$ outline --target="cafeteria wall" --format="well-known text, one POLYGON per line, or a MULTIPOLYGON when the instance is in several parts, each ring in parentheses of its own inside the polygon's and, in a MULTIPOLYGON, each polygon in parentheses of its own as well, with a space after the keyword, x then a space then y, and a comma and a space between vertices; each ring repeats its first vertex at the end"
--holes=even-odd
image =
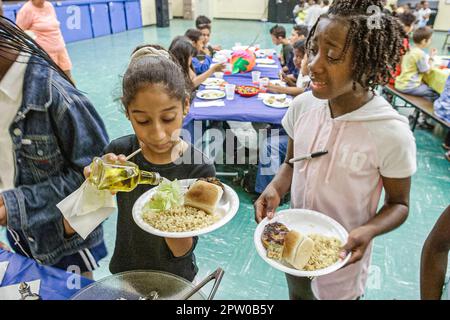
POLYGON ((446 31, 450 31, 450 19, 449 21, 450 13, 450 1, 446 0, 440 0, 439 2, 438 13, 434 27, 435 30, 446 31))

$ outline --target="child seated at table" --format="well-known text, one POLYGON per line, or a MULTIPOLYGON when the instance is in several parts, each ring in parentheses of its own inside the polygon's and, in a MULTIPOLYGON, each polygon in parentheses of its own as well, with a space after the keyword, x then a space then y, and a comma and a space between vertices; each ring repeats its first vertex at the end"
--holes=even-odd
MULTIPOLYGON (((445 88, 439 99, 436 100, 434 104, 434 111, 437 116, 441 118, 450 123, 450 77, 448 77, 445 88)), ((442 146, 447 151, 445 155, 446 159, 450 162, 450 131, 447 135, 446 139, 442 146)))
POLYGON ((432 48, 430 56, 423 50, 430 46, 432 39, 433 31, 428 27, 416 29, 413 35, 414 46, 403 58, 401 66, 401 74, 395 79, 395 87, 398 91, 415 96, 420 96, 431 101, 435 101, 440 95, 423 82, 424 75, 430 71, 432 67, 432 57, 436 54, 436 50, 432 48))
POLYGON ((201 31, 205 39, 205 49, 209 50, 211 54, 209 55, 213 56, 216 51, 218 51, 222 50, 221 46, 219 45, 214 46, 210 45, 211 32, 212 28, 212 23, 210 19, 208 17, 201 15, 202 16, 198 16, 195 23, 198 30, 201 31))
POLYGON ((205 39, 201 31, 194 29, 189 29, 185 34, 186 37, 190 39, 194 47, 197 51, 196 56, 192 59, 192 63, 194 68, 195 73, 198 75, 205 73, 211 67, 212 63, 212 58, 209 54, 205 54, 204 50, 205 44, 205 39))
POLYGON ((196 75, 195 71, 193 70, 192 61, 197 54, 197 51, 192 44, 189 38, 183 36, 179 36, 174 39, 171 44, 169 48, 169 52, 174 55, 178 62, 182 68, 186 76, 192 81, 192 85, 194 89, 199 87, 204 81, 210 77, 216 72, 222 72, 225 68, 225 64, 215 64, 211 66, 211 68, 204 73, 200 75, 196 75))
MULTIPOLYGON (((308 30, 307 26, 303 25, 297 25, 295 26, 294 26, 291 34, 290 41, 291 45, 294 46, 294 52, 295 50, 295 44, 299 41, 306 40, 309 31, 308 30)), ((299 70, 298 66, 296 66, 294 62, 295 57, 295 51, 293 55, 291 55, 291 59, 287 62, 288 72, 288 77, 292 79, 294 81, 296 81, 299 75, 299 70)))
POLYGON ((282 48, 280 56, 281 65, 283 66, 283 71, 287 72, 288 70, 287 63, 291 58, 293 54, 293 48, 289 41, 289 40, 286 36, 286 29, 282 26, 276 25, 270 29, 270 32, 272 39, 273 44, 277 46, 282 45, 282 48))
POLYGON ((294 44, 294 62, 297 69, 301 71, 296 81, 295 82, 290 78, 283 73, 282 74, 282 79, 286 82, 288 86, 284 87, 272 84, 269 84, 268 91, 275 93, 282 94, 287 94, 295 97, 303 93, 308 88, 310 79, 308 74, 307 63, 307 58, 305 45, 305 41, 301 40, 294 44))

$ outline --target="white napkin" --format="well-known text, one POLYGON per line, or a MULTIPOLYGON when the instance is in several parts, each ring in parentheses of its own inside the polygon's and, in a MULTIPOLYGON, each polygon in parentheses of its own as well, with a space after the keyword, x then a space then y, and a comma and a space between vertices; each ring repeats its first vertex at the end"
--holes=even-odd
POLYGON ((87 181, 81 187, 61 202, 57 204, 58 209, 59 209, 72 228, 84 239, 93 231, 116 210, 117 206, 114 197, 107 191, 99 191, 87 181))
POLYGON ((258 63, 257 68, 268 68, 277 69, 279 68, 278 65, 275 65, 271 64, 273 65, 263 64, 259 64, 258 63))
MULTIPOLYGON (((19 292, 19 288, 20 284, 16 284, 10 286, 4 287, 0 287, 0 300, 21 300, 21 296, 19 292)), ((41 280, 34 280, 36 281, 28 282, 27 280, 27 284, 29 284, 32 293, 37 294, 39 294, 40 288, 40 284, 41 280)))
POLYGON ((199 102, 195 102, 194 105, 195 108, 215 107, 223 107, 225 106, 225 102, 222 100, 211 100, 213 101, 199 102))
POLYGON ((0 262, 0 286, 6 273, 7 268, 9 263, 8 261, 3 261, 5 262, 0 262))

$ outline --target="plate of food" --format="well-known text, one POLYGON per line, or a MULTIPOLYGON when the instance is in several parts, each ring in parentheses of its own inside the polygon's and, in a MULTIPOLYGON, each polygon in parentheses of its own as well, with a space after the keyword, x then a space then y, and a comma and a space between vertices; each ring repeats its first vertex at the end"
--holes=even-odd
POLYGON ((259 64, 261 64, 272 65, 276 63, 276 61, 272 59, 266 58, 258 58, 260 59, 256 59, 256 63, 259 64))
POLYGON ((259 224, 254 233, 254 241, 257 251, 261 258, 274 268, 297 277, 316 277, 332 273, 345 266, 352 254, 348 254, 344 260, 340 258, 341 251, 348 238, 348 232, 335 220, 319 212, 303 209, 290 209, 281 211, 271 220, 265 219, 259 224))
POLYGON ((219 87, 220 86, 224 86, 226 82, 224 79, 216 78, 207 78, 202 84, 202 85, 207 86, 215 86, 219 87))
POLYGON ((279 80, 279 79, 277 80, 270 80, 270 84, 275 85, 273 86, 285 87, 287 86, 286 82, 282 81, 284 80, 279 80))
POLYGON ((236 214, 239 208, 239 198, 235 191, 215 178, 194 179, 175 181, 165 181, 158 186, 143 194, 136 202, 133 207, 132 213, 135 223, 142 229, 147 232, 161 237, 172 238, 186 238, 206 234, 218 229, 228 223, 236 214))
POLYGON ((243 97, 252 97, 258 95, 260 91, 260 89, 256 87, 252 86, 239 86, 236 88, 236 92, 243 97))
POLYGON ((202 90, 197 93, 197 98, 205 100, 213 100, 225 98, 226 95, 224 91, 218 90, 202 90))
POLYGON ((293 100, 285 95, 270 95, 263 99, 263 103, 267 106, 275 108, 288 108, 290 105, 292 101, 293 100))

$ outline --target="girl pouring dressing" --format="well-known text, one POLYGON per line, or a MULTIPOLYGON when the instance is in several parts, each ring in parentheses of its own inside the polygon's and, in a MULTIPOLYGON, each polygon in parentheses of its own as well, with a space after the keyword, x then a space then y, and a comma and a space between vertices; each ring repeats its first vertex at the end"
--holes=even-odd
MULTIPOLYGON (((105 150, 105 158, 110 161, 125 161, 125 155, 129 155, 142 147, 142 152, 130 159, 143 171, 158 172, 161 176, 170 180, 179 180, 215 176, 215 169, 213 164, 206 163, 204 155, 199 151, 179 138, 179 131, 182 127, 184 109, 188 109, 190 90, 184 72, 167 51, 157 46, 142 46, 132 54, 131 61, 123 79, 123 93, 122 102, 125 108, 126 115, 132 124, 135 134, 123 137, 113 141, 105 150)), ((112 259, 110 263, 110 272, 117 273, 134 270, 157 270, 172 273, 192 281, 197 273, 197 268, 193 252, 198 238, 176 239, 163 238, 144 232, 133 222, 132 207, 139 197, 153 187, 146 185, 140 185, 130 193, 117 193, 118 215, 116 242, 112 259)), ((87 179, 90 174, 89 167, 84 170, 87 179)))
POLYGON ((297 97, 283 120, 283 125, 290 138, 286 162, 255 204, 256 219, 259 223, 265 217, 273 217, 282 197, 291 190, 292 208, 311 209, 326 214, 340 223, 349 231, 349 238, 343 249, 342 256, 352 252, 352 257, 346 267, 334 273, 312 280, 286 275, 291 299, 359 299, 364 293, 370 263, 373 239, 398 227, 406 221, 409 211, 409 198, 412 176, 416 170, 416 146, 406 118, 398 114, 384 99, 375 93, 375 87, 387 83, 400 60, 400 53, 404 36, 401 25, 395 18, 381 13, 373 17, 368 14, 375 5, 382 11, 382 1, 372 0, 335 0, 331 6, 328 15, 322 15, 311 31, 307 43, 312 92, 305 93, 297 97), (328 154, 312 160, 289 164, 289 160, 326 149, 328 154), (377 210, 383 188, 385 192, 384 206, 377 210), (375 26, 370 23, 375 18, 380 20, 375 26))

